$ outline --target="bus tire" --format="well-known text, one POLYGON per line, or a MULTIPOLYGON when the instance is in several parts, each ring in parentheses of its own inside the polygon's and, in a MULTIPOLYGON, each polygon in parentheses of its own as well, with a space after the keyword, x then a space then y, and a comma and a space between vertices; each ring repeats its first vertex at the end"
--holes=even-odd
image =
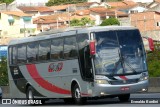
POLYGON ((124 95, 119 95, 118 97, 120 101, 121 102, 127 102, 130 98, 130 94, 122 94, 124 95))
POLYGON ((81 97, 81 94, 80 89, 78 85, 79 84, 76 84, 73 89, 72 96, 73 100, 74 98, 74 103, 77 104, 81 105, 86 103, 86 98, 81 97))
POLYGON ((26 94, 26 98, 29 99, 33 100, 34 98, 33 88, 30 86, 27 88, 26 94))

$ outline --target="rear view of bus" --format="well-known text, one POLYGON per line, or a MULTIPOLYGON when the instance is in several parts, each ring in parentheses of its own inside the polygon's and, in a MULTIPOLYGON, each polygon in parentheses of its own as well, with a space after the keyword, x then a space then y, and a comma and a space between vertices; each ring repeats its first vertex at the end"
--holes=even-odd
POLYGON ((91 33, 92 42, 93 41, 95 41, 95 48, 92 47, 94 46, 90 46, 91 51, 95 51, 92 56, 95 70, 95 88, 96 86, 94 93, 97 97, 99 95, 101 96, 110 95, 114 95, 119 97, 120 101, 127 101, 130 97, 130 93, 140 92, 147 91, 148 83, 148 74, 146 61, 146 57, 144 48, 140 33, 137 29, 123 29, 121 30, 97 31, 91 33))

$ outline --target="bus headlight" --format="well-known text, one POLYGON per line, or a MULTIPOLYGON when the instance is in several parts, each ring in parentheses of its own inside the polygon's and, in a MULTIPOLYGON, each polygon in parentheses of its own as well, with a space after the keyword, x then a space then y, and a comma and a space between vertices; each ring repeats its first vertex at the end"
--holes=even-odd
POLYGON ((148 80, 148 75, 146 73, 142 73, 142 74, 139 80, 140 81, 148 80))
POLYGON ((96 80, 94 81, 98 84, 109 84, 107 80, 96 80))

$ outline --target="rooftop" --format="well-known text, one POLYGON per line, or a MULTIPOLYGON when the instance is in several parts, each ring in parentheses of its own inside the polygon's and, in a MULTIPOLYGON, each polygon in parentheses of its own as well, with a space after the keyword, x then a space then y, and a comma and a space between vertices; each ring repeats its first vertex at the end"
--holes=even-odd
POLYGON ((2 11, 4 12, 0 12, 2 13, 10 15, 19 16, 19 17, 28 16, 33 16, 28 14, 27 14, 23 12, 17 11, 2 11))

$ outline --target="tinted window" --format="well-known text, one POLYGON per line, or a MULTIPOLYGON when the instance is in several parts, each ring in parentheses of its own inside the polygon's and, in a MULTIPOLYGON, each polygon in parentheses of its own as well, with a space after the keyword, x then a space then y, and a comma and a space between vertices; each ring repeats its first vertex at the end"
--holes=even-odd
POLYGON ((50 40, 45 40, 47 41, 41 41, 39 44, 39 60, 46 60, 50 59, 50 40))
POLYGON ((28 62, 32 62, 37 61, 38 57, 38 43, 36 42, 32 43, 29 43, 27 47, 27 58, 28 62))
POLYGON ((25 63, 26 61, 26 45, 18 45, 17 49, 18 51, 18 55, 17 62, 20 63, 25 63))
POLYGON ((51 58, 56 60, 64 58, 63 57, 63 39, 61 38, 57 39, 52 40, 51 47, 51 58))
POLYGON ((12 64, 16 64, 17 62, 17 47, 13 47, 12 50, 13 50, 12 57, 12 64))
POLYGON ((89 40, 88 35, 89 34, 78 34, 77 36, 77 40, 79 49, 79 53, 80 61, 81 70, 83 77, 85 80, 90 80, 88 81, 92 80, 92 76, 91 69, 92 65, 91 64, 91 59, 90 54, 89 43, 87 41, 89 40))
POLYGON ((80 34, 77 36, 77 40, 79 49, 81 49, 88 45, 88 41, 87 43, 88 39, 88 34, 80 34))
POLYGON ((67 37, 66 39, 65 37, 64 44, 64 58, 73 58, 77 57, 77 52, 76 48, 77 50, 76 43, 76 37, 67 37))

